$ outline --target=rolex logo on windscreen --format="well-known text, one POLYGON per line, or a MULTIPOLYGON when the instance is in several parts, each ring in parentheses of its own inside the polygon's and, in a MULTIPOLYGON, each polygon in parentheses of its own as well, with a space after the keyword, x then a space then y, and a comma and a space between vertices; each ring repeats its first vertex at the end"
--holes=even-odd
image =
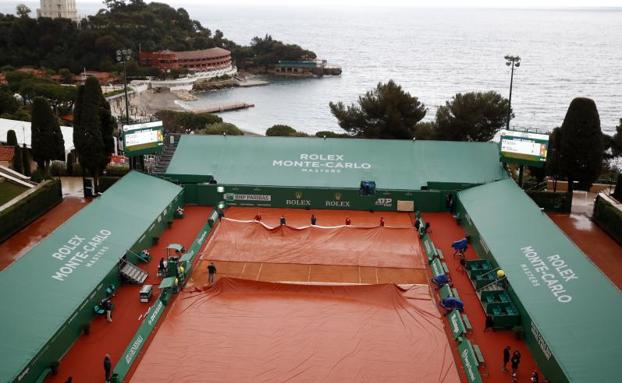
POLYGON ((304 194, 300 191, 294 193, 296 199, 289 199, 285 201, 286 205, 295 206, 310 206, 312 201, 308 200, 302 199, 303 195, 304 194))

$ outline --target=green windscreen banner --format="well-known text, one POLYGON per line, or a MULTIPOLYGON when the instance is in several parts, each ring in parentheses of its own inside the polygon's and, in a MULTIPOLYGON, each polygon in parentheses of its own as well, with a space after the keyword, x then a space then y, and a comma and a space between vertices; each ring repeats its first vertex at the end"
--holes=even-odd
POLYGON ((159 298, 155 304, 151 306, 138 330, 126 349, 122 357, 115 366, 114 373, 117 375, 118 381, 123 381, 136 358, 144 346, 148 338, 154 329, 165 309, 164 303, 159 298))
POLYGON ((164 138, 163 125, 162 121, 156 121, 142 124, 124 125, 123 128, 123 140, 125 155, 129 157, 147 154, 153 154, 160 153, 164 144, 164 138))
POLYGON ((478 362, 471 344, 468 340, 465 340, 459 344, 458 348, 460 356, 468 382, 471 383, 483 383, 481 376, 478 370, 478 362))

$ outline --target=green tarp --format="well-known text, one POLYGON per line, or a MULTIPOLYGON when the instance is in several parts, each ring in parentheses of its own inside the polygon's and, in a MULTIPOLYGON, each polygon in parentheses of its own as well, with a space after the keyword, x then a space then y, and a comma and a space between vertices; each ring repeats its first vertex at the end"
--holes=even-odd
POLYGON ((43 240, 16 262, 0 273, 0 376, 2 381, 12 380, 21 373, 63 326, 81 310, 92 310, 92 307, 80 307, 89 297, 143 233, 164 219, 167 207, 181 192, 181 187, 151 176, 133 172, 124 177, 101 196, 93 201, 43 240))
POLYGON ((538 207, 512 180, 504 180, 462 191, 458 194, 460 203, 466 212, 465 225, 475 227, 479 235, 473 238, 474 244, 483 251, 485 256, 492 256, 498 265, 504 270, 512 290, 528 317, 523 322, 527 339, 531 344, 541 368, 553 375, 562 375, 556 372, 558 368, 563 371, 562 379, 548 375, 552 381, 568 381, 577 383, 608 382, 620 381, 620 366, 622 350, 622 330, 619 324, 622 313, 622 293, 538 207))
POLYGON ((502 179, 505 175, 499 162, 498 146, 494 143, 481 143, 393 140, 337 139, 282 137, 204 136, 187 135, 182 137, 166 172, 166 176, 184 182, 195 182, 203 176, 212 176, 218 184, 303 187, 358 188, 363 180, 375 181, 378 189, 393 190, 418 190, 429 183, 480 184, 502 179))

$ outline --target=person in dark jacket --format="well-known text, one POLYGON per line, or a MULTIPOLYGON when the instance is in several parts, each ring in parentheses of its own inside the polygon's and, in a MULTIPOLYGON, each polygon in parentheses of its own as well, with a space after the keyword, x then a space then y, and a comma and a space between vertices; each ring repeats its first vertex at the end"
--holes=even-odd
POLYGON ((517 350, 515 350, 511 358, 511 364, 512 372, 513 374, 517 374, 517 371, 520 363, 521 355, 519 351, 517 350))
POLYGON ((216 267, 213 262, 210 262, 209 266, 208 264, 208 269, 209 283, 210 285, 214 283, 214 280, 216 272, 217 272, 216 267))
POLYGON ((312 214, 311 217, 311 225, 315 226, 317 221, 317 220, 316 216, 312 214))
POLYGON ((510 360, 510 356, 511 350, 510 346, 506 346, 503 350, 503 371, 504 371, 508 372, 507 365, 510 360))
POLYGON ((111 359, 109 354, 107 353, 104 358, 104 359, 105 381, 108 382, 110 381, 111 375, 111 359))
POLYGON ((280 224, 281 226, 285 226, 286 224, 286 218, 282 215, 280 218, 280 224))

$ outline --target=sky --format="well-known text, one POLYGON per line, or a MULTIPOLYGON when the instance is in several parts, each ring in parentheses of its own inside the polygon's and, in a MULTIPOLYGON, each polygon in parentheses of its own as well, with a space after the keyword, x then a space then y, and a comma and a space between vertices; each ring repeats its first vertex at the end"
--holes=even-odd
MULTIPOLYGON (((622 0, 294 0, 229 0, 225 1, 221 0, 159 0, 159 2, 167 3, 174 6, 205 5, 221 6, 226 5, 251 5, 255 6, 270 5, 276 5, 292 7, 299 6, 333 6, 350 7, 398 6, 409 7, 462 7, 509 8, 538 8, 599 7, 622 7, 622 0)), ((80 3, 95 3, 102 4, 103 0, 75 0, 79 7, 80 3)), ((20 4, 20 1, 12 0, 0 0, 1 5, 20 4)))

